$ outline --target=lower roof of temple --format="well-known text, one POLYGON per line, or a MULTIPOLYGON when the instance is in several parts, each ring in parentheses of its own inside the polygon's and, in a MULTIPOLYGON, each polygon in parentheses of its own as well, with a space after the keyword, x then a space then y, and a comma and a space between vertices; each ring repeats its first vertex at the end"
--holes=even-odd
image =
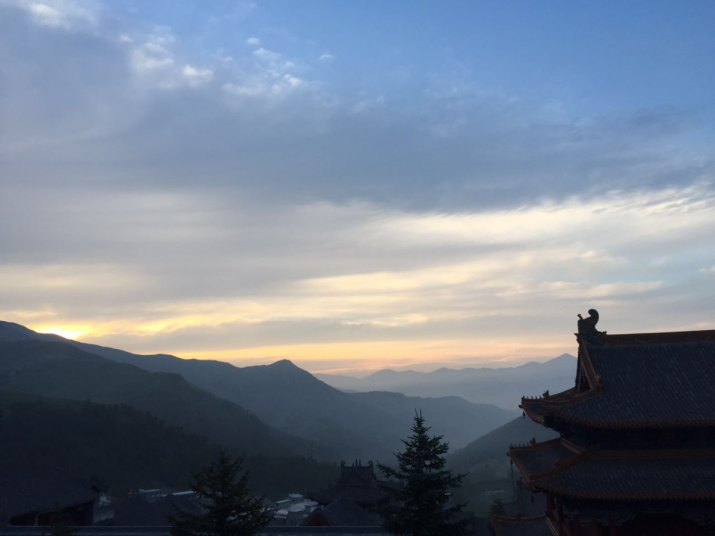
POLYGON ((715 449, 631 450, 602 450, 582 449, 561 438, 528 446, 510 448, 509 455, 522 473, 527 485, 531 488, 553 491, 559 495, 585 499, 631 501, 653 500, 658 501, 707 500, 715 499, 715 449))

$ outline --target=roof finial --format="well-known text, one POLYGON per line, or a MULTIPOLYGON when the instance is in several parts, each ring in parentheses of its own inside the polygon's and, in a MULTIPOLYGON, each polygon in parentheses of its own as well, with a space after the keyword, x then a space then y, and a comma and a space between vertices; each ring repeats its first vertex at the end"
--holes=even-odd
POLYGON ((578 336, 579 342, 584 342, 588 344, 604 344, 606 332, 601 332, 596 329, 596 325, 599 320, 599 314, 597 310, 593 309, 589 309, 589 317, 584 319, 581 314, 578 314, 578 336))

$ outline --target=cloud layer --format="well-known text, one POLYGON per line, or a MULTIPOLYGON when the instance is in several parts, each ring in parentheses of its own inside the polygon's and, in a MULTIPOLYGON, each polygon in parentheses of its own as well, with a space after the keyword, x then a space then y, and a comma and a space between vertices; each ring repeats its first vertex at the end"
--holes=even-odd
MULTIPOLYGON (((670 102, 598 113, 500 88, 485 89, 477 77, 459 69, 437 70, 416 83, 394 71, 379 88, 346 88, 331 79, 330 70, 344 68, 341 54, 326 53, 322 45, 248 32, 230 46, 195 44, 158 20, 138 21, 93 2, 4 2, 0 2, 0 287, 0 317, 95 342, 145 352, 161 351, 251 363, 289 357, 314 370, 348 370, 420 363, 468 364, 503 358, 547 357, 572 348, 575 314, 597 306, 608 331, 713 328, 715 197, 712 146, 699 107, 670 102)), ((256 9, 245 5, 240 20, 256 9)))

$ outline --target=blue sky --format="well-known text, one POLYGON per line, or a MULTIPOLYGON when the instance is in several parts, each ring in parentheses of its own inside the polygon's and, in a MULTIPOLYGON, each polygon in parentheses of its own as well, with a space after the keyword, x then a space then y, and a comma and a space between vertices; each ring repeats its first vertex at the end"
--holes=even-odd
POLYGON ((715 110, 715 5, 711 2, 379 2, 375 1, 137 2, 86 0, 0 0, 0 318, 138 352, 170 352, 189 357, 211 357, 248 365, 287 357, 310 369, 359 372, 384 366, 434 367, 545 358, 571 349, 575 314, 596 306, 609 332, 713 328, 715 268, 715 110))
POLYGON ((203 2, 198 4, 169 2, 128 3, 119 11, 130 21, 162 21, 185 40, 188 54, 193 48, 196 60, 213 49, 225 49, 242 56, 246 38, 260 36, 264 47, 286 50, 310 63, 325 52, 341 59, 320 70, 321 77, 343 91, 354 90, 357 86, 405 97, 420 98, 418 87, 436 76, 459 75, 475 79, 484 89, 548 100, 569 100, 574 113, 601 113, 635 107, 647 107, 677 102, 683 105, 703 106, 711 97, 715 68, 711 59, 715 40, 712 30, 715 8, 711 2, 687 2, 676 6, 671 2, 547 2, 450 2, 448 6, 437 2, 413 2, 286 1, 257 3, 255 10, 239 7, 233 2, 203 2))

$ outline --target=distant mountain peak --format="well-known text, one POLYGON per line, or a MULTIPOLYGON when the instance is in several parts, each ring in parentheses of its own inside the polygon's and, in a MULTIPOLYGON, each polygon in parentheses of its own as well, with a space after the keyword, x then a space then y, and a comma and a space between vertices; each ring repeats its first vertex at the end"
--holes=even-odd
POLYGON ((555 358, 552 359, 555 360, 570 360, 577 359, 576 356, 573 355, 568 353, 565 353, 560 355, 555 358))
POLYGON ((279 368, 293 368, 297 369, 301 368, 288 359, 282 359, 271 364, 268 366, 279 368))

